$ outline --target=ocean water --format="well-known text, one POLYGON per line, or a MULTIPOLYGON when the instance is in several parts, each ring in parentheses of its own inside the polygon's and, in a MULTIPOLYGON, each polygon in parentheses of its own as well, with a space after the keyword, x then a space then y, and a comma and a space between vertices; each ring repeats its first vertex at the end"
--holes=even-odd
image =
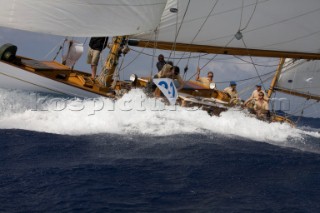
POLYGON ((149 99, 139 90, 132 91, 116 102, 106 99, 76 99, 55 95, 17 91, 0 90, 1 103, 0 110, 0 212, 320 212, 320 118, 302 118, 296 129, 285 124, 265 123, 255 119, 242 112, 235 110, 222 113, 220 117, 211 117, 201 110, 166 107, 153 99, 149 99))

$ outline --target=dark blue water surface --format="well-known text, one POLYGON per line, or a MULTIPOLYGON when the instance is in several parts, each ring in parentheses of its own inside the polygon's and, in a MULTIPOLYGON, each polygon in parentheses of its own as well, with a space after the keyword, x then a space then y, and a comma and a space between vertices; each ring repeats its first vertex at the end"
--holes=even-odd
POLYGON ((222 135, 206 134, 175 135, 160 137, 137 135, 120 135, 104 134, 77 136, 58 135, 20 130, 0 130, 0 212, 320 212, 320 143, 319 138, 307 137, 304 143, 310 147, 309 152, 294 148, 282 147, 262 142, 250 141, 245 139, 226 137, 222 135))

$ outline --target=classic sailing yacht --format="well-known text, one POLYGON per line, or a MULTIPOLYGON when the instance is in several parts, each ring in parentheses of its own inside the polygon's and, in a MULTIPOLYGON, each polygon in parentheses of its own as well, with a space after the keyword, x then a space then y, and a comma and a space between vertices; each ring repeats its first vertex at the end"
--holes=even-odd
MULTIPOLYGON (((30 87, 85 97, 94 97, 99 96, 114 97, 118 91, 126 91, 131 88, 131 84, 123 81, 113 81, 113 76, 121 49, 128 44, 134 44, 140 47, 176 51, 215 54, 239 55, 282 58, 269 90, 269 98, 276 90, 319 100, 320 95, 319 88, 319 71, 310 71, 310 76, 305 81, 313 82, 312 89, 304 84, 302 93, 300 88, 296 89, 298 80, 286 79, 286 72, 281 75, 285 58, 312 60, 320 60, 320 2, 316 0, 301 1, 297 0, 231 0, 227 1, 217 0, 204 0, 200 1, 192 0, 93 0, 58 1, 48 0, 37 1, 29 0, 16 0, 9 3, 4 1, 0 10, 0 26, 56 35, 81 37, 102 36, 113 36, 113 45, 110 49, 110 54, 98 82, 92 82, 84 72, 73 70, 66 66, 55 61, 39 61, 16 55, 17 48, 10 44, 1 47, 0 53, 1 59, 0 63, 1 85, 9 85, 2 82, 15 81, 8 86, 13 88, 18 84, 30 87), (135 38, 135 42, 128 41, 135 38)), ((189 87, 184 90, 190 97, 180 97, 198 104, 210 107, 212 103, 228 105, 228 99, 221 93, 213 88, 205 88, 188 81, 189 87)), ((300 73, 294 77, 303 78, 305 74, 302 67, 300 73)), ((140 84, 147 83, 141 79, 140 84)))

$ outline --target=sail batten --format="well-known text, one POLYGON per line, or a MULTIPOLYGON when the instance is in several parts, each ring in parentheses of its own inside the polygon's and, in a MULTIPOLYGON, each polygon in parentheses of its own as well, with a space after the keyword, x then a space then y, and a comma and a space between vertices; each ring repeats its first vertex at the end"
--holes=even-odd
POLYGON ((87 37, 94 36, 103 36, 128 35, 153 31, 159 24, 163 10, 166 4, 166 0, 75 0, 16 0, 12 1, 0 0, 1 5, 0 10, 0 26, 10 28, 42 33, 65 36, 87 37))

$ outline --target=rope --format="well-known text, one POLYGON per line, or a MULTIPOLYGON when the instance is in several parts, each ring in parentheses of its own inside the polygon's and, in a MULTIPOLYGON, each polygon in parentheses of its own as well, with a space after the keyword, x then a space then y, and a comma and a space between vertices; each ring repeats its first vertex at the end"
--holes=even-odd
MULTIPOLYGON (((255 65, 253 61, 252 57, 249 53, 249 50, 248 53, 248 54, 253 66, 255 71, 256 71, 257 75, 258 76, 264 90, 266 90, 262 80, 256 66, 255 65)), ((248 47, 247 46, 243 38, 241 39, 246 49, 248 50, 248 47)))
POLYGON ((188 0, 188 2, 185 12, 181 21, 181 23, 177 32, 176 31, 175 39, 173 43, 173 48, 170 53, 169 56, 168 60, 170 60, 170 58, 173 50, 174 51, 175 51, 177 38, 181 29, 183 22, 189 7, 190 3, 191 0, 188 0))
MULTIPOLYGON (((219 0, 216 0, 216 1, 211 9, 209 13, 206 17, 204 21, 201 25, 196 34, 193 38, 192 40, 188 45, 189 47, 192 43, 193 44, 194 41, 199 34, 203 28, 208 19, 211 15, 211 14, 216 6, 219 0)), ((177 64, 179 64, 179 63, 181 60, 180 58, 177 64)), ((187 48, 185 52, 189 51, 188 50, 188 48, 187 48)), ((191 54, 190 52, 190 54, 189 57, 191 54)))
MULTIPOLYGON (((154 45, 153 52, 153 56, 151 57, 155 58, 157 43, 158 30, 156 28, 155 35, 154 45)), ((152 62, 150 72, 150 80, 153 76, 153 70, 154 64, 154 60, 152 60, 152 62)))
MULTIPOLYGON (((61 44, 54 58, 53 57, 53 61, 56 60, 56 59, 60 52, 63 48, 66 41, 67 41, 67 37, 66 37, 63 42, 62 45, 61 44)), ((54 50, 54 48, 55 50, 57 46, 56 46, 44 57, 47 58, 54 50)))
MULTIPOLYGON (((123 70, 133 63, 142 53, 144 50, 148 45, 150 41, 149 39, 148 41, 145 46, 145 47, 142 48, 140 52, 133 50, 134 51, 138 53, 138 55, 125 66, 121 69, 123 70)), ((152 56, 151 54, 150 56, 152 56)))
MULTIPOLYGON (((302 109, 300 114, 296 122, 294 123, 297 125, 301 118, 304 112, 304 109, 302 109)), ((304 107, 305 105, 308 100, 306 98, 306 100, 303 105, 304 107)))
MULTIPOLYGON (((205 65, 200 68, 200 70, 204 68, 206 66, 218 56, 218 54, 215 54, 212 59, 209 60, 205 65)), ((223 52, 223 50, 234 40, 234 37, 232 37, 232 38, 225 46, 221 48, 223 52)), ((197 73, 197 71, 195 74, 191 76, 188 80, 189 80, 194 77, 197 73)))
POLYGON ((116 70, 114 74, 113 75, 113 81, 111 87, 114 89, 116 86, 117 81, 120 80, 120 76, 121 68, 123 64, 126 54, 123 54, 123 56, 121 60, 120 66, 116 68, 116 70))
MULTIPOLYGON (((132 51, 140 53, 141 52, 141 54, 151 57, 155 57, 153 58, 157 57, 152 55, 154 54, 150 54, 140 51, 136 50, 135 49, 131 47, 131 49, 132 51)), ((178 57, 180 58, 176 57, 178 58, 171 57, 171 59, 176 60, 181 58, 182 59, 197 58, 200 56, 193 56, 189 57, 189 56, 184 58, 178 57)), ((202 56, 210 55, 207 53, 200 53, 202 58, 202 56)))
POLYGON ((256 10, 258 2, 258 0, 256 0, 256 2, 254 6, 254 9, 247 23, 244 28, 240 29, 241 25, 242 15, 244 6, 243 3, 244 5, 244 0, 242 2, 241 18, 240 21, 239 31, 242 31, 246 29, 251 21, 254 14, 256 10))

